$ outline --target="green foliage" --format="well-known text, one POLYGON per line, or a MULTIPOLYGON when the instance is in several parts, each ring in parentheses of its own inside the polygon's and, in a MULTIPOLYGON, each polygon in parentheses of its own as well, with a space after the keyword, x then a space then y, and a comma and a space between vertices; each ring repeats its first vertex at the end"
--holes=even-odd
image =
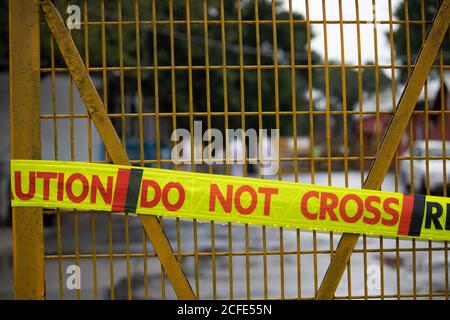
MULTIPOLYGON (((183 23, 175 23, 172 31, 169 22, 169 2, 156 2, 156 20, 168 22, 152 24, 152 1, 140 1, 136 7, 133 1, 122 1, 121 16, 123 24, 107 24, 102 31, 101 21, 118 21, 118 0, 106 1, 103 10, 97 2, 89 2, 87 19, 91 23, 87 29, 84 25, 81 30, 73 30, 71 34, 82 56, 88 58, 90 67, 115 66, 138 67, 137 52, 139 48, 140 66, 145 68, 141 72, 144 101, 154 105, 154 77, 158 75, 158 89, 160 112, 171 111, 175 102, 177 112, 187 112, 191 108, 197 112, 205 112, 209 108, 213 111, 239 111, 254 112, 260 108, 264 111, 292 111, 292 90, 296 91, 296 110, 305 110, 308 106, 305 95, 307 91, 307 71, 300 69, 295 70, 295 86, 292 85, 291 69, 280 67, 279 71, 274 71, 274 34, 276 35, 277 61, 280 66, 291 64, 290 27, 288 23, 277 24, 275 33, 272 24, 266 22, 259 25, 259 52, 261 68, 259 76, 257 69, 257 29, 255 23, 255 7, 253 1, 241 1, 241 23, 225 23, 224 28, 225 39, 223 39, 220 21, 221 1, 207 1, 206 18, 217 22, 208 23, 206 38, 204 23, 205 13, 202 1, 191 1, 189 11, 191 24, 183 23), (209 70, 210 99, 208 103, 207 90, 206 52, 209 54, 209 65, 220 66, 224 63, 229 66, 226 70, 227 101, 224 96, 223 70, 217 67, 209 70), (175 77, 176 101, 172 101, 171 47, 171 34, 174 42, 173 63, 176 67, 175 77), (155 73, 152 68, 155 63, 166 68, 155 73), (275 94, 275 77, 278 77, 278 100, 275 94), (136 15, 141 23, 137 35, 136 15), (188 73, 189 58, 194 71, 188 73), (227 60, 223 61, 223 43, 227 60), (192 90, 192 105, 190 105, 190 86, 192 90), (84 51, 87 40, 89 52, 84 51), (240 64, 247 67, 239 69, 240 64), (120 52, 120 42, 123 48, 120 52)), ((307 64, 306 24, 294 24, 294 57, 296 65, 307 64)), ((244 118, 246 128, 276 128, 276 116, 264 117, 260 124, 257 116, 251 115, 244 118)), ((43 27, 42 44, 43 65, 50 66, 51 50, 49 32, 43 27)), ((262 0, 258 2, 258 19, 263 20, 272 20, 272 1, 262 0)), ((185 1, 175 0, 173 4, 173 17, 175 21, 185 21, 187 12, 185 1)), ((227 21, 238 21, 238 10, 234 1, 224 1, 224 16, 227 21)), ((289 14, 277 1, 276 6, 276 19, 288 21, 289 14)), ((243 127, 242 117, 230 115, 229 128, 243 127)), ((219 128, 224 126, 224 117, 212 117, 212 125, 219 128)), ((125 77, 126 82, 136 82, 137 72, 127 71, 125 77)), ((55 1, 65 20, 66 0, 55 1)), ((177 118, 177 126, 189 126, 188 117, 177 118)), ((64 61, 55 50, 55 66, 64 66, 64 61)), ((78 4, 82 9, 82 21, 87 20, 82 1, 72 1, 71 4, 78 4)), ((292 125, 280 127, 284 135, 292 132, 292 125)), ((306 122, 299 125, 299 131, 309 130, 306 122)), ((293 13, 294 19, 305 19, 299 13, 293 13)), ((318 60, 317 54, 312 52, 313 62, 318 60)))
MULTIPOLYGON (((112 0, 103 2, 74 0, 69 3, 81 7, 81 19, 83 23, 81 30, 72 30, 71 35, 81 55, 90 67, 99 67, 98 71, 94 70, 90 74, 102 76, 101 67, 124 67, 125 94, 132 97, 135 93, 140 79, 143 101, 143 112, 152 112, 155 107, 155 77, 158 77, 158 99, 160 112, 171 112, 174 106, 177 113, 188 112, 191 108, 195 112, 220 112, 219 116, 211 116, 211 126, 224 129, 225 121, 223 114, 225 110, 231 113, 228 118, 228 128, 276 128, 277 120, 274 114, 263 116, 262 121, 255 113, 259 110, 265 112, 301 110, 309 110, 308 73, 307 68, 296 68, 292 74, 291 59, 291 49, 295 66, 307 65, 308 60, 306 23, 294 23, 293 48, 291 46, 289 12, 277 1, 275 5, 275 14, 277 21, 276 30, 270 21, 273 17, 271 0, 261 0, 257 1, 258 19, 262 22, 255 26, 256 10, 254 1, 241 0, 240 12, 235 1, 223 1, 223 13, 220 0, 209 0, 205 9, 202 1, 191 1, 188 9, 184 0, 174 0, 172 10, 174 24, 170 24, 170 10, 168 1, 130 0, 124 1, 112 0), (276 41, 278 71, 274 67, 274 34, 276 41), (245 118, 232 113, 246 110, 245 118), (206 69, 206 54, 209 54, 209 64, 212 68, 206 69), (226 22, 222 27, 220 22, 222 13, 226 22), (207 81, 209 77, 209 96, 207 96, 207 81), (155 62, 160 67, 158 71, 154 70, 155 62), (208 20, 205 33, 205 13, 208 20), (187 10, 191 23, 187 24, 187 10), (172 75, 171 65, 176 69, 172 75), (154 24, 153 9, 156 13, 154 24), (241 18, 242 24, 235 23, 241 18), (193 68, 189 73, 189 63, 193 68), (296 100, 292 100, 294 90, 296 100), (136 67, 141 67, 139 74, 136 67)), ((41 66, 46 67, 66 67, 64 62, 46 26, 43 22, 41 29, 41 66)), ((341 111, 343 102, 341 68, 329 68, 330 108, 341 111)), ((108 71, 108 107, 111 112, 120 112, 119 71, 108 71)), ((357 69, 345 68, 347 108, 351 108, 358 100, 359 85, 357 69)), ((375 68, 362 70, 362 90, 372 94, 375 90, 375 68)), ((325 69, 314 68, 312 72, 312 87, 325 95, 325 69)), ((292 117, 280 117, 278 123, 282 134, 293 134, 292 117)), ((309 134, 309 117, 299 117, 296 130, 300 134, 309 134)), ((63 20, 68 18, 66 0, 54 0, 63 20)), ((378 82, 380 90, 390 83, 388 78, 380 69, 378 82)), ((189 117, 177 116, 177 127, 189 127, 189 117)), ((0 0, 2 18, 7 18, 7 0, 0 0)), ((311 60, 313 64, 323 63, 317 52, 311 51, 311 60)), ((0 47, 0 56, 7 62, 7 47, 0 47)), ((305 19, 302 15, 294 12, 293 18, 299 20, 305 19)), ((7 36, 7 29, 0 29, 0 36, 7 36)), ((206 116, 195 116, 195 120, 206 120, 206 116)))
MULTIPOLYGON (((424 38, 431 24, 433 18, 437 11, 440 0, 408 0, 400 3, 394 11, 395 18, 402 21, 409 20, 408 29, 404 23, 400 24, 394 32, 394 43, 396 60, 403 65, 414 63, 418 54, 424 38), (430 21, 425 24, 419 22, 423 20, 430 21), (417 23, 410 23, 414 21, 417 23)), ((442 46, 443 61, 445 65, 450 63, 450 39, 447 35, 442 46)), ((408 75, 408 68, 402 68, 400 72, 401 81, 405 82, 408 75)), ((431 76, 436 76, 436 70, 433 70, 431 76)), ((438 64, 440 55, 438 54, 436 63, 438 64)), ((386 32, 386 36, 389 40, 390 35, 386 32)))

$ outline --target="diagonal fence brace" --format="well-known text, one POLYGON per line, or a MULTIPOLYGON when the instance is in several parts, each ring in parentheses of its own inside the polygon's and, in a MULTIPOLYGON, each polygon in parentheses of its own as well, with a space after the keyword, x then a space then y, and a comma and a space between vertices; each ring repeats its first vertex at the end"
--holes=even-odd
MULTIPOLYGON (((50 30, 58 45, 60 51, 66 63, 70 73, 75 83, 91 117, 107 150, 115 164, 127 165, 131 165, 125 151, 105 109, 104 105, 91 79, 80 55, 57 9, 50 0, 42 0, 40 4, 41 9, 50 30)), ((190 285, 178 261, 168 240, 157 217, 148 215, 138 215, 141 222, 171 283, 177 298, 185 300, 192 300, 196 298, 190 285)))
MULTIPOLYGON (((414 109, 437 53, 441 45, 448 28, 450 20, 450 0, 443 0, 433 20, 433 22, 419 53, 417 60, 411 76, 408 81, 400 99, 396 110, 385 134, 381 145, 364 184, 363 188, 370 189, 379 190, 403 135, 414 109)), ((359 237, 359 234, 343 233, 335 254, 330 264, 316 296, 317 300, 332 300, 359 237)))

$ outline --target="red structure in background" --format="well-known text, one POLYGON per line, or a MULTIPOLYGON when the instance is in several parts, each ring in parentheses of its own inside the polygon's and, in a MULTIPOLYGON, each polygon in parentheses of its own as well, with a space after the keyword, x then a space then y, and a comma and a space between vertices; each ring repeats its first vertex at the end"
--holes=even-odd
MULTIPOLYGON (((377 142, 380 143, 392 117, 392 93, 390 88, 385 91, 380 93, 378 108, 379 113, 377 118, 375 96, 371 97, 363 103, 362 127, 364 156, 375 156, 377 148, 377 142)), ((444 139, 450 142, 450 104, 449 100, 450 74, 446 74, 443 86, 439 86, 441 81, 437 81, 432 85, 428 85, 428 140, 440 140, 444 139), (445 100, 442 104, 442 98, 445 100)), ((409 148, 410 136, 412 131, 412 141, 423 140, 426 138, 426 116, 424 112, 414 113, 412 116, 410 124, 404 134, 398 150, 400 155, 409 148)), ((423 91, 414 111, 424 111, 426 106, 423 91)), ((360 130, 360 115, 356 114, 354 117, 354 129, 359 138, 360 130)), ((359 105, 355 105, 354 111, 359 111, 359 105)), ((354 147, 359 149, 357 142, 354 147)), ((360 150, 355 150, 358 155, 360 150)), ((397 102, 401 96, 397 96, 397 102)), ((369 165, 370 161, 365 164, 369 165)))

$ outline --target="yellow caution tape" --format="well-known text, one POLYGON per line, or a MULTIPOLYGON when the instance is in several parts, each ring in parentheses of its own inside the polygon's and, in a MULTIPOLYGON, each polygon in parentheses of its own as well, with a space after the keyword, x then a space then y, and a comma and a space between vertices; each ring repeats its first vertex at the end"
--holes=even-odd
POLYGON ((12 207, 20 206, 138 213, 204 220, 318 230, 439 240, 450 240, 450 198, 416 195, 404 195, 400 193, 322 186, 277 181, 146 168, 101 164, 53 161, 11 160, 12 207))

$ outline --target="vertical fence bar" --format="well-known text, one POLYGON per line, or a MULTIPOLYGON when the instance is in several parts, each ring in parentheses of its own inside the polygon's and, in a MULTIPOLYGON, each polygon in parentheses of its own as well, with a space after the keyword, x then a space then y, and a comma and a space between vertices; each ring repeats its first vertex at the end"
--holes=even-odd
MULTIPOLYGON (((57 123, 56 92, 56 85, 55 62, 55 56, 54 39, 50 34, 50 49, 51 71, 52 93, 52 103, 53 133, 54 137, 53 141, 54 149, 54 159, 57 160, 58 158, 58 130, 57 123)), ((64 297, 63 272, 62 250, 61 227, 61 214, 60 210, 56 210, 57 243, 58 268, 59 282, 59 298, 62 300, 64 297)))
MULTIPOLYGON (((41 155, 40 140, 40 51, 39 5, 37 0, 30 1, 20 0, 9 0, 10 59, 11 135, 11 159, 40 159, 41 155)), ((13 242, 14 286, 14 299, 45 299, 44 284, 44 260, 43 223, 42 208, 13 208, 12 226, 13 242)))

